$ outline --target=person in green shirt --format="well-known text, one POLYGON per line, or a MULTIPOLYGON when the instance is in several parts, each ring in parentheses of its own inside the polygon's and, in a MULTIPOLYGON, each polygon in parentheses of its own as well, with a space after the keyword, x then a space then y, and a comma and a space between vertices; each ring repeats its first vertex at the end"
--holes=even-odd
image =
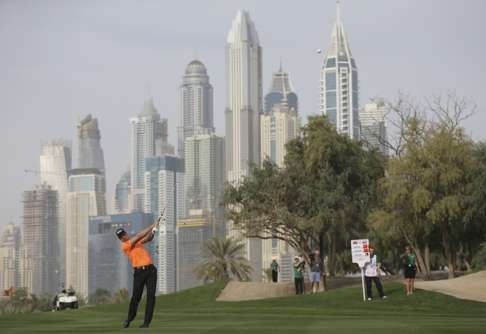
POLYGON ((279 266, 275 258, 274 258, 271 263, 272 278, 272 282, 276 283, 277 281, 278 283, 278 278, 279 266))
POLYGON ((298 257, 300 256, 295 256, 294 259, 293 267, 294 271, 294 279, 295 285, 296 295, 304 294, 304 275, 305 263, 302 258, 298 257))
POLYGON ((416 275, 417 268, 416 263, 416 256, 413 252, 410 246, 405 246, 405 253, 402 258, 403 267, 405 280, 406 290, 407 296, 412 295, 414 291, 414 283, 416 275))

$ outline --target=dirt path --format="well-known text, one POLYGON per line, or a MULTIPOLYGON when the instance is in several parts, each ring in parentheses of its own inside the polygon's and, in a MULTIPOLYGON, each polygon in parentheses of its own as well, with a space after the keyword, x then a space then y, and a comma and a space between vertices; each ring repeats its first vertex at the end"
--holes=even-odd
POLYGON ((486 302, 486 271, 482 271, 477 273, 471 274, 457 278, 445 280, 431 281, 418 281, 415 283, 415 287, 421 289, 433 291, 453 296, 457 298, 477 301, 486 302))

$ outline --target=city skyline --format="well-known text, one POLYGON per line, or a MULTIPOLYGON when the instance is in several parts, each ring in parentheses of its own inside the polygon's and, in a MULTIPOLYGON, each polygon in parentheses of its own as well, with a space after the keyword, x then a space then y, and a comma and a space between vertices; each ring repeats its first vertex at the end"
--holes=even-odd
MULTIPOLYGON (((47 81, 51 88, 44 87, 24 101, 15 96, 21 93, 32 92, 32 85, 42 78, 41 72, 53 69, 52 65, 46 65, 45 53, 40 54, 39 60, 26 67, 24 63, 29 58, 16 41, 9 38, 5 61, 0 62, 0 69, 9 65, 6 78, 0 89, 2 115, 6 117, 3 142, 9 142, 21 133, 29 133, 28 139, 19 142, 23 157, 13 157, 6 166, 2 166, 2 175, 8 176, 3 197, 0 224, 6 224, 11 218, 14 223, 20 223, 20 193, 39 181, 38 177, 24 174, 23 169, 38 169, 39 141, 62 137, 68 139, 75 138, 75 125, 86 109, 99 118, 107 164, 108 189, 111 199, 115 183, 126 169, 128 158, 127 150, 119 150, 120 142, 128 143, 128 120, 148 95, 153 95, 162 117, 169 119, 170 144, 175 145, 176 112, 174 107, 177 102, 177 80, 172 80, 173 75, 164 76, 163 84, 155 78, 168 69, 163 59, 155 60, 153 49, 156 42, 145 25, 141 31, 132 25, 130 29, 149 39, 148 48, 135 45, 135 51, 148 50, 146 54, 140 53, 139 61, 147 59, 148 67, 135 75, 137 79, 124 89, 105 89, 95 93, 83 85, 94 82, 98 76, 92 71, 84 76, 72 66, 73 78, 65 77, 58 83, 47 81), (21 124, 14 118, 28 111, 41 110, 21 124), (55 128, 38 119, 56 117, 55 128), (74 87, 81 85, 78 95, 59 85, 74 87), (91 102, 76 105, 81 97, 91 102), (152 94, 146 93, 147 80, 151 87, 152 94), (133 95, 127 98, 126 88, 133 90, 133 95), (77 75, 83 77, 80 84, 75 84, 77 75), (23 54, 15 63, 12 56, 23 54), (27 108, 31 103, 36 103, 36 108, 27 108), (108 99, 119 101, 106 103, 108 99), (116 115, 117 119, 109 122, 116 115)), ((439 2, 396 4, 374 1, 367 2, 368 12, 381 16, 380 30, 369 21, 369 17, 354 8, 361 6, 355 1, 345 1, 342 5, 347 31, 354 56, 359 60, 361 91, 360 100, 362 105, 376 95, 392 99, 400 89, 420 97, 454 88, 462 95, 472 98, 477 102, 480 111, 486 103, 480 92, 480 85, 474 84, 485 65, 482 55, 474 66, 465 64, 462 73, 448 70, 465 54, 467 42, 480 38, 474 37, 483 24, 477 17, 485 5, 478 2, 470 2, 468 7, 451 1, 449 6, 440 6, 439 2), (394 40, 383 38, 384 27, 398 9, 405 18, 416 18, 418 24, 407 26, 407 31, 399 31, 394 40), (421 54, 422 64, 411 51, 419 44, 429 45, 431 55, 441 51, 441 62, 431 62, 432 56, 421 54), (447 14, 466 11, 471 18, 448 28, 454 28, 450 33, 443 29, 448 22, 447 14), (408 45, 401 54, 391 47, 394 58, 392 62, 387 55, 388 48, 381 45, 385 41, 399 47, 396 43, 408 45), (384 73, 391 68, 406 68, 395 74, 401 80, 388 82, 384 73), (445 18, 434 22, 427 31, 422 30, 432 13, 445 18), (386 63, 379 73, 371 60, 373 53, 376 58, 376 65, 386 63), (458 44, 457 48, 450 48, 450 40, 458 44), (372 26, 368 28, 359 27, 366 22, 372 26), (374 45, 375 37, 382 42, 374 45), (418 73, 428 73, 423 79, 418 73), (382 11, 375 14, 378 6, 382 11)), ((215 22, 209 26, 207 34, 198 34, 210 40, 208 50, 201 46, 197 56, 211 69, 212 82, 215 88, 215 125, 217 133, 223 133, 224 79, 224 67, 220 61, 224 56, 224 35, 229 27, 229 22, 239 7, 248 8, 252 17, 257 23, 265 54, 263 71, 264 87, 268 87, 269 74, 282 57, 286 69, 290 71, 299 92, 302 118, 317 111, 318 82, 321 57, 315 54, 315 49, 327 49, 333 20, 335 1, 317 5, 315 10, 299 8, 292 15, 309 15, 316 20, 315 25, 302 21, 305 30, 299 32, 312 34, 312 43, 304 43, 300 58, 291 52, 280 32, 288 28, 269 19, 269 15, 280 9, 260 7, 251 1, 218 6, 215 22)), ((7 32, 22 34, 15 28, 33 13, 43 12, 43 8, 33 5, 17 18, 11 9, 24 8, 8 1, 1 4, 0 16, 9 15, 4 27, 0 27, 0 37, 7 37, 7 32)), ((466 123, 476 139, 485 139, 485 133, 479 126, 485 118, 482 112, 466 123)), ((187 62, 194 57, 182 46, 184 56, 180 63, 187 62)), ((167 61, 179 76, 184 67, 167 61)), ((44 30, 32 32, 33 36, 49 31, 49 24, 44 22, 44 30)), ((64 41, 68 56, 75 48, 68 41, 64 41)), ((92 8, 101 10, 97 15, 107 15, 102 9, 108 1, 92 8)), ((156 48, 164 48, 166 43, 162 38, 156 48)), ((171 47, 178 51, 181 46, 172 41, 171 47)), ((70 13, 70 9, 58 4, 60 10, 70 13)), ((106 72, 100 71, 101 82, 106 79, 106 72)), ((143 6, 135 14, 140 15, 148 8, 143 6)), ((112 68, 119 66, 119 62, 113 61, 112 68)), ((41 46, 34 43, 26 49, 41 46)), ((105 32, 107 27, 95 26, 105 32)), ((88 57, 87 66, 94 60, 88 57)), ((60 75, 54 70, 54 79, 60 75)), ((188 40, 187 30, 182 33, 188 40)), ((133 46, 133 39, 127 44, 133 46)), ((34 20, 32 25, 41 23, 34 20)))

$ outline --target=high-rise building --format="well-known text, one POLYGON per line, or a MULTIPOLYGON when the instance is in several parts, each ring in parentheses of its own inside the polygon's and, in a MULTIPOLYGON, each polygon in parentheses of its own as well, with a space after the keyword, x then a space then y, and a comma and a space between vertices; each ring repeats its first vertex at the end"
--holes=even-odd
MULTIPOLYGON (((262 111, 262 49, 260 45, 255 25, 246 11, 238 11, 228 34, 226 52, 227 94, 227 107, 225 112, 226 132, 225 140, 226 164, 226 177, 229 182, 236 185, 241 181, 243 177, 249 175, 251 164, 260 164, 260 115, 262 111)), ((245 243, 245 257, 249 260, 253 270, 253 280, 261 280, 261 241, 257 239, 247 239, 245 243)), ((241 238, 241 232, 234 228, 232 223, 228 221, 227 228, 228 237, 241 238)))
POLYGON ((184 163, 183 159, 173 156, 164 155, 156 157, 146 158, 145 165, 145 185, 144 198, 145 200, 144 211, 158 216, 161 211, 165 209, 165 221, 161 223, 158 234, 158 260, 157 258, 158 278, 157 289, 159 293, 165 294, 174 292, 176 288, 176 224, 177 220, 183 217, 185 212, 184 203, 184 163))
MULTIPOLYGON (((279 71, 273 74, 272 86, 269 93, 265 97, 266 107, 272 107, 261 115, 261 157, 262 161, 268 159, 276 163, 279 167, 283 167, 286 153, 286 144, 291 140, 297 137, 300 126, 300 120, 297 112, 298 102, 297 94, 293 91, 288 73, 284 72, 281 65, 279 71)), ((281 269, 286 268, 291 268, 292 262, 293 249, 284 241, 275 238, 273 239, 267 239, 262 241, 262 268, 269 268, 273 258, 279 262, 281 269)), ((281 271, 280 280, 283 281, 290 280, 293 276, 284 274, 289 271, 281 271)))
POLYGON ((21 236, 20 228, 13 223, 9 223, 4 227, 1 235, 0 236, 0 292, 12 288, 17 288, 21 286, 20 275, 20 258, 21 236))
POLYGON ((361 138, 367 146, 378 149, 382 154, 386 155, 389 153, 386 145, 387 141, 386 113, 386 107, 384 101, 380 98, 365 105, 363 109, 360 111, 361 133, 361 138))
POLYGON ((68 189, 68 180, 69 172, 72 167, 72 161, 71 144, 63 140, 53 140, 42 145, 40 159, 40 183, 50 185, 53 190, 57 191, 58 205, 57 220, 58 218, 58 240, 59 250, 60 272, 61 282, 65 282, 65 277, 66 273, 65 268, 66 239, 65 226, 65 206, 66 196, 68 189))
MULTIPOLYGON (((137 212, 127 214, 119 214, 103 216, 90 217, 89 226, 89 293, 90 295, 98 289, 103 289, 113 292, 119 289, 127 289, 131 295, 133 283, 133 269, 127 257, 121 249, 121 243, 115 235, 115 230, 120 227, 124 228, 129 235, 134 235, 154 222, 154 218, 152 214, 137 212)), ((145 245, 145 247, 151 254, 155 262, 155 240, 145 245)))
POLYGON ((294 90, 291 82, 289 73, 283 70, 282 64, 280 64, 279 70, 273 73, 272 79, 272 83, 269 92, 265 96, 264 100, 265 104, 264 112, 268 113, 272 112, 274 105, 281 104, 284 99, 287 104, 289 109, 292 109, 296 112, 298 112, 298 97, 294 90))
POLYGON ((335 124, 337 131, 348 136, 353 139, 359 139, 359 91, 358 72, 354 58, 353 58, 340 16, 339 1, 337 4, 337 17, 331 35, 331 43, 325 54, 321 68, 320 91, 320 112, 326 115, 331 123, 335 124))
POLYGON ((66 201, 66 279, 66 286, 74 288, 81 296, 88 297, 89 293, 89 285, 88 283, 89 271, 88 261, 89 257, 89 221, 90 217, 104 215, 106 214, 105 190, 105 178, 99 170, 95 169, 75 169, 70 171, 69 182, 69 190, 66 201))
POLYGON ((168 142, 168 131, 166 119, 161 119, 159 114, 155 108, 152 99, 148 99, 145 103, 142 111, 137 117, 130 119, 130 153, 131 157, 130 162, 131 192, 133 209, 136 211, 143 211, 144 201, 143 195, 144 190, 145 159, 150 157, 159 156, 165 154, 174 154, 174 148, 168 142))
POLYGON ((100 138, 101 140, 100 132, 98 126, 98 120, 90 115, 88 115, 80 121, 77 127, 78 131, 78 163, 77 168, 97 168, 103 175, 105 172, 105 168, 103 151, 101 147, 100 138))
POLYGON ((261 160, 269 159, 277 164, 278 166, 283 167, 286 150, 285 146, 288 141, 297 137, 300 125, 297 109, 298 107, 298 96, 293 90, 289 75, 288 73, 283 71, 281 64, 279 70, 273 74, 272 85, 269 92, 265 97, 265 103, 266 107, 265 112, 260 116, 261 142, 261 160))
POLYGON ((179 109, 178 145, 178 156, 184 158, 184 149, 185 139, 200 133, 210 133, 214 132, 213 117, 213 88, 209 81, 209 77, 205 65, 198 60, 193 60, 187 66, 179 89, 180 93, 179 109))
POLYGON ((114 200, 114 205, 115 213, 119 214, 128 213, 132 212, 132 206, 131 201, 130 190, 131 182, 130 171, 126 171, 122 176, 116 185, 114 200))
POLYGON ((60 272, 58 234, 58 193, 45 183, 41 185, 36 186, 34 190, 24 191, 23 196, 23 245, 25 253, 24 257, 28 259, 29 265, 23 269, 31 272, 24 276, 28 278, 23 283, 29 292, 34 294, 53 293, 59 291, 61 281, 60 272))
POLYGON ((204 283, 196 277, 195 269, 203 260, 203 248, 204 244, 213 234, 212 227, 212 223, 209 217, 204 214, 203 210, 191 210, 188 218, 178 220, 177 225, 177 291, 183 290, 195 287, 204 283))
POLYGON ((221 205, 224 188, 224 139, 212 133, 210 134, 201 134, 186 138, 185 147, 185 201, 186 215, 192 210, 203 210, 208 214, 213 216, 216 220, 222 224, 224 213, 224 207, 221 205))

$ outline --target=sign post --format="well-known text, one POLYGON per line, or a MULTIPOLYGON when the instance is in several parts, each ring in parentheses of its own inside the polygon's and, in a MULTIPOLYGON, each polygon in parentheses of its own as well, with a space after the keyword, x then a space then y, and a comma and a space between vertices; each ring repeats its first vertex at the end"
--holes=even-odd
POLYGON ((364 265, 370 261, 369 244, 369 239, 357 239, 355 240, 351 240, 351 246, 352 262, 358 264, 361 270, 363 301, 367 300, 366 299, 365 291, 364 272, 364 265))

